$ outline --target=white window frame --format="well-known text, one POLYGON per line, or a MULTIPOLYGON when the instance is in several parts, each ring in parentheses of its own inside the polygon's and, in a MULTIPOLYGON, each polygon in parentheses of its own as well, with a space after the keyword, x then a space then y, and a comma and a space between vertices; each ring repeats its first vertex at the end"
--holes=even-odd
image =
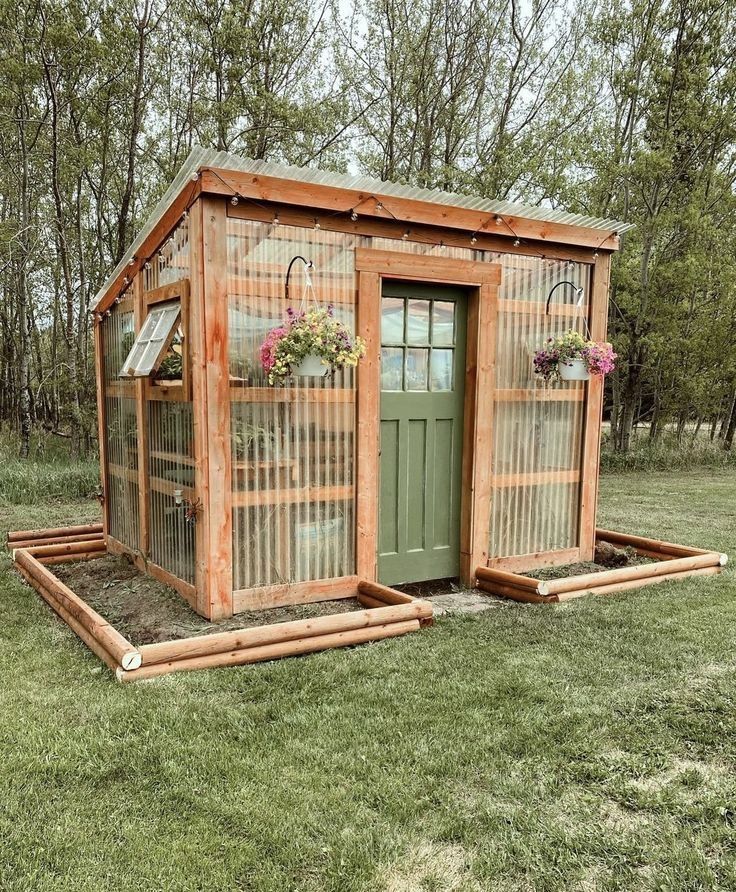
POLYGON ((152 305, 120 370, 119 377, 147 377, 156 372, 173 340, 181 320, 181 300, 177 299, 152 305))

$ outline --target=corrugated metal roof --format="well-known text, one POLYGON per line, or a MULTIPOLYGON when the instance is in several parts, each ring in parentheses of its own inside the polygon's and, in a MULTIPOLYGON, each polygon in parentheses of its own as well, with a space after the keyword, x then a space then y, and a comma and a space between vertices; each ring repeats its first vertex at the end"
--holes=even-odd
POLYGON ((446 206, 480 211, 484 213, 505 215, 546 222, 577 226, 620 234, 630 229, 633 225, 610 219, 602 219, 539 206, 531 206, 505 201, 494 200, 391 182, 360 175, 343 174, 312 168, 305 168, 246 158, 223 152, 195 147, 181 167, 174 180, 152 212, 125 255, 98 293, 94 302, 94 307, 134 256, 161 217, 195 171, 203 167, 219 168, 365 192, 382 196, 419 200, 446 206))

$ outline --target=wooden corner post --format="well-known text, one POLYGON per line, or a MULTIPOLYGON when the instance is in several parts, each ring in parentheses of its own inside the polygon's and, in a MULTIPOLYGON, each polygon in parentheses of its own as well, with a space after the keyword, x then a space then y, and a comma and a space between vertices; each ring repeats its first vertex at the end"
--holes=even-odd
MULTIPOLYGON (((580 561, 591 561, 594 556, 601 433, 604 387, 603 376, 592 376, 587 385, 587 399, 585 408, 580 496, 580 561)), ((591 267, 590 336, 592 340, 601 341, 606 339, 611 254, 602 252, 591 267)))
POLYGON ((227 268, 227 223, 225 199, 214 197, 200 197, 191 208, 191 256, 190 329, 196 498, 200 500, 201 508, 197 516, 196 563, 196 610, 204 616, 214 620, 231 616, 233 612, 231 443, 229 385, 227 268))
POLYGON ((103 324, 95 315, 93 326, 98 417, 98 446, 100 465, 100 475, 102 498, 102 514, 103 536, 106 542, 109 532, 109 497, 108 474, 107 428, 106 413, 106 386, 104 357, 105 359, 105 348, 103 324))

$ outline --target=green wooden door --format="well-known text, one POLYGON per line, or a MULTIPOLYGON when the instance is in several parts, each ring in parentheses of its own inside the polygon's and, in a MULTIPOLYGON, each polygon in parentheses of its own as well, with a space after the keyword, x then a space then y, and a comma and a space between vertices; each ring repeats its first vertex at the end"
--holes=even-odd
POLYGON ((378 555, 379 580, 388 584, 458 576, 460 568, 460 510, 467 298, 461 289, 400 283, 384 283, 381 318, 381 440, 378 555))

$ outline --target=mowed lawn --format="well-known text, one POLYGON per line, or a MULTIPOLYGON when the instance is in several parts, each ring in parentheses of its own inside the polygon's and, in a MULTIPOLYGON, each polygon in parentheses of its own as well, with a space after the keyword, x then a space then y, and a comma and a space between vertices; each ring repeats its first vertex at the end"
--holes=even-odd
MULTIPOLYGON (((442 619, 432 628, 403 639, 257 666, 184 674, 123 688, 14 574, 5 555, 0 566, 0 890, 14 890, 274 890, 391 890, 687 890, 736 888, 736 580, 732 570, 723 575, 546 607, 507 604, 472 617, 442 619)), ((736 553, 736 473, 704 471, 673 475, 651 473, 603 478, 600 520, 605 525, 736 553)), ((93 504, 0 507, 3 528, 33 527, 95 516, 93 504)))

